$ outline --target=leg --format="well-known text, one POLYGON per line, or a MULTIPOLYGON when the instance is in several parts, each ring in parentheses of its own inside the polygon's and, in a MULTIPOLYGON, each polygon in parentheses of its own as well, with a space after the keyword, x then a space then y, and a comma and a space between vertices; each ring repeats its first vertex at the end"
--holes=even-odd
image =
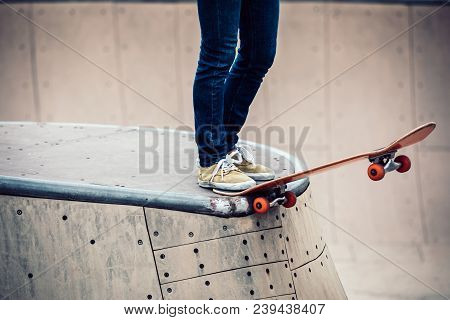
POLYGON ((226 155, 227 151, 225 140, 225 133, 223 125, 224 97, 224 87, 225 81, 235 57, 241 5, 241 0, 198 0, 198 9, 201 31, 201 50, 193 90, 193 99, 195 120, 196 140, 198 146, 200 165, 204 168, 215 163, 226 155))
POLYGON ((227 78, 225 83, 224 106, 224 122, 226 134, 227 148, 228 151, 233 150, 238 140, 238 134, 245 122, 248 114, 249 108, 268 70, 272 65, 275 57, 277 33, 279 16, 279 0, 263 0, 259 1, 251 0, 242 0, 239 35, 241 43, 237 57, 227 78))

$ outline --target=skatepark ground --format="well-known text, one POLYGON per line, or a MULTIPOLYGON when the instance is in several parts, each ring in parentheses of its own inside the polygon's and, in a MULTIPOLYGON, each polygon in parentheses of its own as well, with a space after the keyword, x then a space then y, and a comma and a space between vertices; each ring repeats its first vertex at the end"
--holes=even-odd
MULTIPOLYGON (((450 175, 447 165, 450 159, 450 86, 450 36, 450 7, 395 4, 300 2, 282 2, 277 59, 252 107, 248 124, 256 129, 244 138, 273 146, 298 156, 311 166, 379 147, 422 123, 435 120, 439 126, 429 139, 404 151, 412 160, 413 166, 408 175, 390 174, 380 183, 369 182, 366 173, 367 162, 360 162, 310 179, 318 215, 342 282, 349 299, 438 299, 450 296, 450 201, 448 197, 450 175), (256 139, 252 133, 272 131, 272 139, 256 139)), ((184 128, 193 126, 191 92, 199 44, 199 34, 195 3, 128 3, 89 2, 77 3, 15 3, 10 6, 0 5, 0 121, 67 122, 184 128), (13 11, 11 7, 33 20, 35 25, 13 11)))

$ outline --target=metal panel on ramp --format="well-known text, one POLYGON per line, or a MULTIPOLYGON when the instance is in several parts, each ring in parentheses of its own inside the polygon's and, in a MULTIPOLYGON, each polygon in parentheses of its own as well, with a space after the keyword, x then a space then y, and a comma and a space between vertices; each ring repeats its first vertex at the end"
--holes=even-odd
POLYGON ((156 299, 161 298, 161 294, 142 208, 99 204, 5 196, 0 196, 0 262, 0 298, 5 299, 145 299, 149 297, 156 299))

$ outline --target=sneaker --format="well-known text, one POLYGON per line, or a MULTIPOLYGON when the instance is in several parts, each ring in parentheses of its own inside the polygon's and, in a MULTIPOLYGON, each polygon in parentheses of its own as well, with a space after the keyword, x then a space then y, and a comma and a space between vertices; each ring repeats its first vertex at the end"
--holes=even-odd
POLYGON ((260 164, 255 164, 254 156, 251 151, 249 147, 243 146, 241 145, 236 147, 236 149, 230 152, 229 155, 238 169, 251 178, 257 181, 262 181, 271 180, 275 178, 275 174, 273 170, 260 164))
POLYGON ((238 169, 233 163, 229 155, 227 157, 221 160, 216 164, 209 167, 200 167, 198 174, 198 183, 200 187, 209 188, 213 188, 232 191, 240 191, 245 190, 256 185, 256 182, 238 169))

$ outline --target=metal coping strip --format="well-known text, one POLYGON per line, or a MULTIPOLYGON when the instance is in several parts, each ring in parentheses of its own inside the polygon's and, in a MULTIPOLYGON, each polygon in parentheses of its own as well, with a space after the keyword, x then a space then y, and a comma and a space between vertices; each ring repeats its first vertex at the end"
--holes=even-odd
MULTIPOLYGON (((246 197, 209 197, 194 195, 188 195, 177 193, 167 193, 128 188, 105 186, 46 180, 41 180, 4 176, 0 176, 0 194, 5 195, 58 200, 74 201, 136 206, 179 211, 220 217, 224 218, 246 216, 252 214, 251 206, 246 197)), ((302 194, 309 186, 309 181, 297 184, 293 190, 298 195, 302 194)))

